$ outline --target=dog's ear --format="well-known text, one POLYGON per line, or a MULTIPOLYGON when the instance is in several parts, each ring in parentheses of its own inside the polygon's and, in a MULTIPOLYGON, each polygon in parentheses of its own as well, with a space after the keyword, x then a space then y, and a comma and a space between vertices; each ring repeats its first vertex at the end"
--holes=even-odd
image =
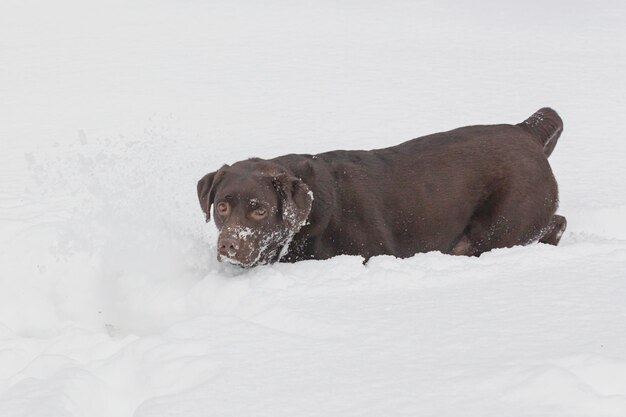
POLYGON ((206 216, 206 222, 210 222, 210 208, 214 201, 215 193, 215 186, 223 174, 223 168, 228 167, 225 164, 220 170, 207 174, 198 181, 197 186, 197 192, 200 205, 206 216))
POLYGON ((213 184, 217 171, 216 172, 208 173, 198 181, 197 186, 197 192, 200 205, 206 216, 206 222, 210 222, 210 208, 213 203, 214 193, 211 193, 213 186, 213 184))
POLYGON ((295 233, 299 231, 302 226, 306 224, 309 215, 311 211, 313 200, 313 195, 309 188, 301 179, 282 173, 272 177, 272 182, 279 195, 279 200, 282 206, 282 214, 283 220, 289 229, 295 233))

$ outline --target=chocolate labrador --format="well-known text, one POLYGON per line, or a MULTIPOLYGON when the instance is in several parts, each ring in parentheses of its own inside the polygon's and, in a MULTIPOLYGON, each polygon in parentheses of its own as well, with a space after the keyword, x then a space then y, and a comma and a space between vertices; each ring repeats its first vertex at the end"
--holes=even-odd
POLYGON ((544 107, 520 124, 481 125, 464 127, 411 140, 395 146, 376 150, 334 151, 313 155, 290 154, 267 160, 254 158, 227 165, 204 176, 197 184, 199 201, 208 223, 212 207, 219 234, 217 245, 217 259, 248 267, 280 261, 291 262, 308 259, 324 259, 343 254, 361 256, 366 259, 383 254, 404 258, 419 252, 440 251, 447 254, 476 256, 491 249, 523 245, 536 241, 556 245, 566 227, 566 218, 555 214, 558 203, 557 184, 547 159, 554 148, 563 129, 562 120, 554 110, 544 107))

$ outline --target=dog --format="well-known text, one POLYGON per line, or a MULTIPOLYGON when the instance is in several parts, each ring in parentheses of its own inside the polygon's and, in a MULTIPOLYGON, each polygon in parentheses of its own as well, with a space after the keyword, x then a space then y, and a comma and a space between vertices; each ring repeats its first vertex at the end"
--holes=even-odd
POLYGON ((539 242, 557 245, 566 227, 566 218, 555 214, 558 204, 557 183, 547 159, 552 152, 563 129, 563 121, 553 109, 543 107, 522 123, 468 126, 407 141, 396 146, 373 150, 337 150, 316 155, 290 154, 267 160, 253 158, 222 166, 219 170, 206 174, 197 184, 199 203, 209 223, 211 208, 218 229, 217 258, 245 267, 271 263, 330 258, 339 255, 358 255, 367 260, 376 255, 391 255, 404 259, 420 252, 439 251, 446 254, 476 256, 493 249, 539 242))

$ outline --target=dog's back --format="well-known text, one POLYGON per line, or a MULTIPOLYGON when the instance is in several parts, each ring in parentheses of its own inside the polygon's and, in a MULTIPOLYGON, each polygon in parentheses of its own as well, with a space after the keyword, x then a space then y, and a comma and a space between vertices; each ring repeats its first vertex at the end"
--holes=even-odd
MULTIPOLYGON (((554 110, 542 109, 521 124, 481 125, 464 127, 411 140, 395 146, 369 151, 331 151, 314 156, 290 155, 275 159, 296 169, 306 164, 308 172, 296 172, 306 183, 308 176, 314 195, 333 196, 333 204, 326 204, 324 215, 324 251, 334 254, 358 254, 368 257, 384 253, 406 258, 417 252, 437 250, 442 252, 475 255, 494 248, 525 244, 540 238, 551 222, 558 203, 557 184, 547 160, 562 129, 562 123, 554 110), (461 248, 457 246, 462 239, 472 241, 471 249, 461 248)), ((317 203, 327 202, 328 198, 322 198, 317 203)))

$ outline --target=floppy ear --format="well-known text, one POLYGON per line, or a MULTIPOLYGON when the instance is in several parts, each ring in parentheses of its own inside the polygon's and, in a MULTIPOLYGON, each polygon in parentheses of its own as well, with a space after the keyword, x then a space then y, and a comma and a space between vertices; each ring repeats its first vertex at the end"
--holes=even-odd
POLYGON ((309 188, 301 179, 284 174, 280 174, 272 178, 273 184, 278 193, 282 206, 282 212, 283 220, 289 229, 294 232, 298 232, 302 226, 306 224, 309 215, 312 207, 313 195, 309 188))
POLYGON ((218 171, 206 174, 203 178, 198 181, 197 185, 197 189, 198 197, 200 205, 206 216, 206 222, 210 222, 210 208, 213 203, 214 199, 215 192, 213 186, 216 178, 216 174, 220 171, 218 171))
POLYGON ((206 222, 209 222, 210 218, 210 208, 213 202, 213 198, 211 194, 214 179, 217 173, 217 172, 208 173, 198 181, 197 186, 197 192, 200 205, 206 216, 206 222))

